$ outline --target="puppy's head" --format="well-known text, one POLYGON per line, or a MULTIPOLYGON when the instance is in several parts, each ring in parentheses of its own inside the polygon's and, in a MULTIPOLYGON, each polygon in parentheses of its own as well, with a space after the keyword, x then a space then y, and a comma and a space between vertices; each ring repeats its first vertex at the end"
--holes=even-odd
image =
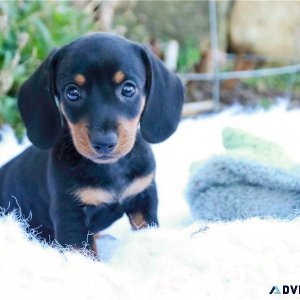
POLYGON ((21 114, 26 126, 29 138, 33 144, 42 149, 50 149, 61 137, 63 126, 68 126, 75 147, 80 154, 97 163, 113 163, 131 151, 134 145, 136 136, 139 126, 144 139, 152 143, 161 142, 170 136, 175 130, 179 122, 184 96, 183 86, 177 76, 167 71, 163 64, 146 49, 139 45, 117 36, 101 33, 97 33, 77 40, 59 49, 55 49, 28 80, 22 85, 18 98, 18 102, 21 114))

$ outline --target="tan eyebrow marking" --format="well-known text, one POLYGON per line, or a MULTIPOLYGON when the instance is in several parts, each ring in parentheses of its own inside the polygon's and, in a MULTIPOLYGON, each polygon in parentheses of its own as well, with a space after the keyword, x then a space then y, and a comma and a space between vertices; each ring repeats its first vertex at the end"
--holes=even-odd
POLYGON ((79 74, 75 75, 74 79, 76 83, 80 86, 84 85, 85 81, 86 83, 86 79, 82 74, 79 74))
POLYGON ((124 80, 125 76, 125 74, 121 71, 117 71, 114 76, 113 79, 114 82, 118 84, 122 82, 124 80))

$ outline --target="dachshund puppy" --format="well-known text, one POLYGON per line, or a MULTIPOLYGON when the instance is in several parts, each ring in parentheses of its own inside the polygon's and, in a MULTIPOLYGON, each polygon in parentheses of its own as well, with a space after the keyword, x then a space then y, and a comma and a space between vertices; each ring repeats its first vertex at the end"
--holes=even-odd
POLYGON ((28 136, 33 145, 0 169, 0 206, 9 211, 20 208, 22 215, 26 217, 31 216, 29 224, 40 232, 41 237, 50 240, 55 240, 63 246, 72 246, 79 249, 86 245, 92 248, 93 244, 92 235, 108 227, 125 213, 128 217, 133 229, 158 224, 157 215, 157 195, 155 181, 155 161, 149 143, 156 143, 164 141, 175 131, 179 122, 184 98, 184 90, 181 82, 177 76, 170 73, 158 59, 142 46, 117 36, 104 33, 96 33, 77 40, 61 48, 53 50, 46 59, 20 89, 18 100, 19 109, 27 130, 28 136))

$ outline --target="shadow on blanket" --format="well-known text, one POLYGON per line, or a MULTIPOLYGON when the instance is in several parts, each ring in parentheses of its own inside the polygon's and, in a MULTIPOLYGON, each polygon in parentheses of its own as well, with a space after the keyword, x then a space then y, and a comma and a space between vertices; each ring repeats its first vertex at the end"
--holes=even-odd
POLYGON ((253 136, 239 129, 227 128, 223 132, 223 144, 226 150, 225 154, 215 156, 202 163, 195 163, 191 169, 191 174, 186 191, 186 197, 189 204, 192 214, 196 219, 215 220, 230 220, 254 217, 271 217, 283 219, 292 219, 299 215, 300 201, 300 166, 295 165, 278 145, 253 136))

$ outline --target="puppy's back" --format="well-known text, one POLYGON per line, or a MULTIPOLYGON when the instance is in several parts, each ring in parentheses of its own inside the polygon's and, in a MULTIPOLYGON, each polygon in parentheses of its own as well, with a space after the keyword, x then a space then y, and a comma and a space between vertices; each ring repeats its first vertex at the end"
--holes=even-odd
POLYGON ((19 205, 21 205, 23 215, 29 214, 32 209, 32 203, 35 201, 41 201, 48 195, 47 186, 46 172, 48 161, 48 151, 42 151, 33 146, 31 146, 19 155, 0 168, 0 206, 9 212, 16 208, 19 209, 19 205))

